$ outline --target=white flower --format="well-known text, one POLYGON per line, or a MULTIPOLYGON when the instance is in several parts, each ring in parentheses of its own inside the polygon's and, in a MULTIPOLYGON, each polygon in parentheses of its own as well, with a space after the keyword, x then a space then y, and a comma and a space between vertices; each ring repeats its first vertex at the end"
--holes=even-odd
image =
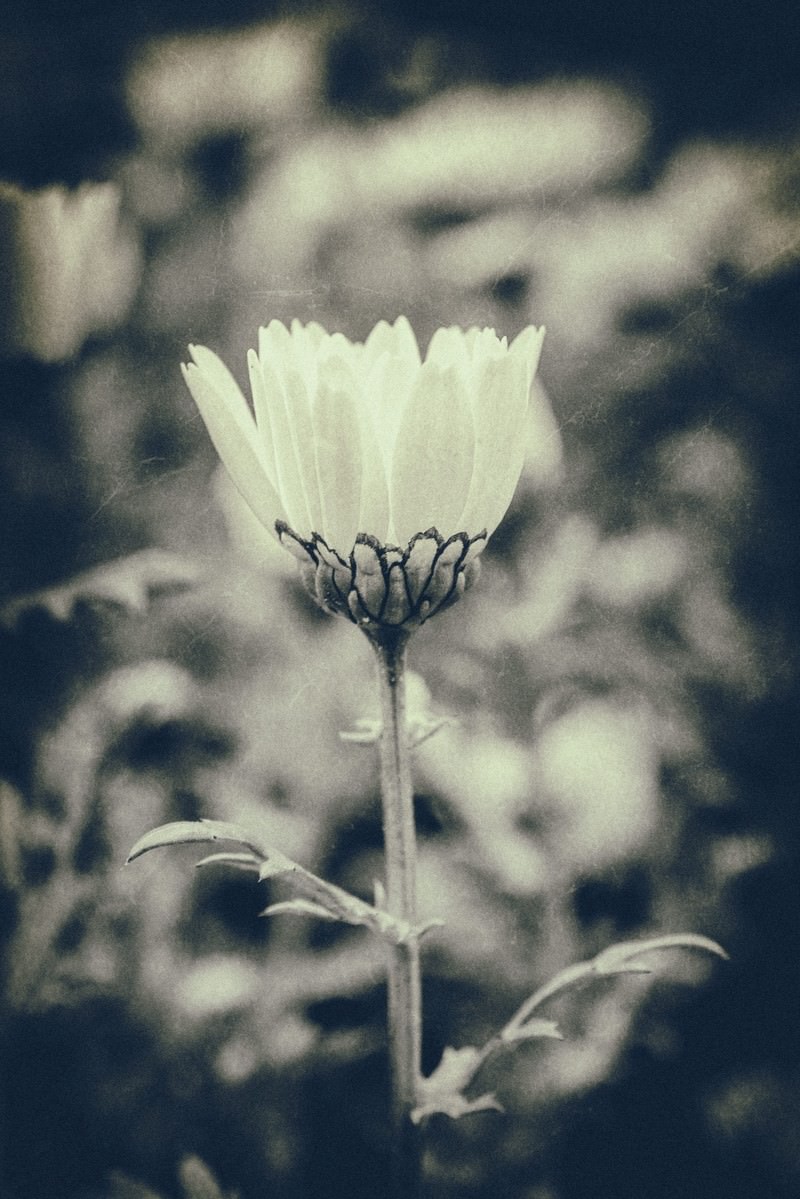
POLYGON ((402 316, 392 325, 378 322, 363 345, 294 320, 289 331, 277 320, 259 331, 259 349, 248 354, 255 420, 237 383, 221 360, 204 346, 190 346, 193 362, 183 366, 184 376, 224 465, 257 518, 313 570, 307 573, 321 604, 362 624, 398 626, 420 622, 463 590, 476 556, 505 513, 518 482, 525 454, 527 409, 545 330, 529 327, 509 345, 490 329, 438 329, 423 360, 408 321, 402 316))
POLYGON ((111 328, 122 318, 133 297, 139 273, 138 247, 120 225, 120 192, 115 184, 85 184, 71 192, 57 185, 31 192, 6 183, 0 183, 0 259, 4 261, 5 319, 0 339, 6 352, 30 354, 44 361, 62 361, 77 352, 91 333, 111 328))

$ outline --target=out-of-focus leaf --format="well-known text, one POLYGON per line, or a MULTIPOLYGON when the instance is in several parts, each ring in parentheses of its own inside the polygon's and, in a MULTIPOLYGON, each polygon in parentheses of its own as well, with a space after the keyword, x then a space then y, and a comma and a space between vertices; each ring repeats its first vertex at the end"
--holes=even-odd
POLYGON ((11 600, 0 609, 0 625, 13 629, 25 613, 39 609, 58 621, 67 622, 73 617, 76 603, 104 605, 119 608, 128 613, 142 613, 160 596, 185 590, 194 584, 199 576, 199 569, 190 562, 166 551, 158 549, 149 549, 104 564, 76 576, 59 585, 38 590, 11 600))
POLYGON ((179 1176, 184 1199, 225 1199, 225 1195, 218 1185, 211 1172, 202 1160, 194 1156, 189 1156, 182 1160, 179 1169, 179 1176))
POLYGON ((555 1021, 543 1019, 534 1019, 503 1036, 503 1041, 510 1044, 539 1038, 563 1040, 564 1037, 555 1021))
POLYGON ((115 1172, 109 1177, 107 1185, 108 1189, 105 1193, 108 1199, 163 1199, 159 1194, 143 1184, 130 1178, 124 1174, 115 1172))
POLYGON ((473 1100, 467 1099, 463 1093, 471 1081, 483 1059, 482 1051, 473 1046, 467 1046, 459 1049, 448 1047, 444 1049, 440 1063, 429 1077, 420 1080, 418 1088, 419 1102, 410 1116, 415 1123, 420 1123, 424 1118, 436 1114, 445 1114, 454 1119, 473 1113, 488 1110, 503 1110, 492 1093, 486 1093, 473 1100))
POLYGON ((339 739, 346 743, 368 745, 376 744, 380 739, 382 731, 382 724, 379 720, 364 717, 356 720, 354 728, 339 732, 339 739))
POLYGON ((727 959, 728 955, 716 942, 702 935, 691 934, 670 934, 638 942, 626 942, 613 945, 588 961, 574 964, 561 971, 532 995, 519 1009, 498 1035, 490 1039, 481 1049, 471 1046, 458 1049, 447 1048, 439 1065, 430 1077, 420 1083, 420 1102, 412 1115, 417 1123, 429 1114, 442 1113, 454 1118, 473 1112, 499 1107, 495 1095, 485 1094, 474 1100, 468 1099, 464 1093, 485 1062, 500 1048, 539 1038, 564 1040, 556 1022, 531 1016, 535 1010, 554 995, 589 977, 628 973, 650 973, 651 969, 636 960, 649 953, 674 948, 696 948, 727 959))
POLYGON ((20 857, 19 838, 21 826, 22 800, 17 790, 6 781, 0 779, 0 883, 14 891, 21 885, 23 876, 20 857))

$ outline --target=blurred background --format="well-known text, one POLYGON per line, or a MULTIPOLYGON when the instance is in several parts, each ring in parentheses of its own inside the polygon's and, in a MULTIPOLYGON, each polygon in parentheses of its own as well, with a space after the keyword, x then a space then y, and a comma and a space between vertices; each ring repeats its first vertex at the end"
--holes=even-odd
POLYGON ((295 581, 293 560, 262 535, 225 481, 177 368, 190 341, 215 348, 245 383, 244 353, 270 318, 313 320, 361 339, 378 319, 407 314, 423 343, 438 325, 549 326, 540 374, 562 428, 565 455, 528 472, 485 557, 481 585, 413 641, 414 703, 453 720, 418 751, 416 770, 423 912, 446 921, 425 943, 425 1069, 434 1068, 445 1045, 483 1044, 539 982, 616 940, 691 929, 721 939, 733 957, 727 967, 684 953, 665 959, 659 977, 599 981, 551 1006, 568 1039, 522 1046, 481 1076, 507 1110, 428 1126, 430 1194, 438 1199, 743 1199, 800 1194, 799 871, 795 756, 798 700, 797 475, 800 282, 800 11, 792 1, 527 4, 524 0, 265 4, 250 0, 7 3, 0 15, 0 451, 3 473, 0 554, 0 943, 1 1199, 365 1199, 378 1193, 387 1154, 383 955, 355 930, 257 913, 282 891, 239 875, 195 871, 196 850, 157 853, 123 869, 129 846, 155 823, 204 815, 250 822, 301 864, 367 897, 382 864, 374 750, 338 738, 375 709, 368 647, 353 628, 316 610, 295 581))

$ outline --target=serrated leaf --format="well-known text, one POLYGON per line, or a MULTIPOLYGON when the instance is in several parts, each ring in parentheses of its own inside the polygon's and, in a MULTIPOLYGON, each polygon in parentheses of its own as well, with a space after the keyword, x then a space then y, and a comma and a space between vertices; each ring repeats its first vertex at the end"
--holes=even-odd
POLYGON ((71 620, 77 603, 89 603, 112 606, 131 613, 145 612, 151 603, 160 596, 185 590, 196 582, 200 573, 196 565, 167 551, 149 549, 109 562, 82 573, 56 586, 44 588, 13 599, 0 609, 0 624, 12 630, 27 612, 41 610, 63 624, 71 620))
POLYGON ((240 843, 253 853, 260 861, 269 857, 268 852, 254 842, 252 834, 240 826, 233 823, 213 820, 171 822, 149 831, 136 842, 129 854, 127 862, 131 862, 143 854, 153 849, 183 844, 204 843, 228 840, 240 843))

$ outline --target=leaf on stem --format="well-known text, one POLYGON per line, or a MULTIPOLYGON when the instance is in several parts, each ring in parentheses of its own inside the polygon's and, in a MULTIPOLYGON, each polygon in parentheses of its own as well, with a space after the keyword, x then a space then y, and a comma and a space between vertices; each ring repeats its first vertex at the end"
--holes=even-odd
MULTIPOLYGON (((298 899, 270 906, 262 915, 271 915, 288 912, 307 915, 324 915, 324 919, 335 920, 352 925, 366 927, 380 938, 392 944, 399 944, 420 936, 420 930, 393 916, 381 908, 372 905, 354 895, 308 871, 297 863, 290 863, 293 889, 300 893, 298 899)), ((272 862, 267 860, 261 868, 259 877, 264 879, 276 873, 272 862)))
POLYGON ((522 1026, 515 1029, 502 1036, 503 1042, 510 1044, 540 1038, 560 1040, 565 1039, 556 1022, 551 1020, 536 1018, 527 1022, 522 1026))
POLYGON ((503 1047, 538 1038, 564 1039, 557 1024, 551 1020, 536 1017, 532 1014, 553 996, 588 978, 630 973, 652 973, 651 967, 640 960, 650 954, 667 949, 697 949, 727 959, 728 955, 716 942, 705 936, 690 933, 665 935, 635 942, 624 942, 608 947, 592 959, 566 967, 530 996, 501 1031, 481 1048, 445 1049, 441 1062, 429 1078, 421 1080, 419 1088, 419 1103, 411 1115, 415 1123, 432 1114, 442 1113, 456 1119, 468 1113, 500 1107, 493 1094, 485 1094, 474 1100, 467 1099, 464 1093, 487 1060, 503 1047))
POLYGON ((244 847, 241 851, 213 853, 201 859, 197 866, 222 865, 257 872, 259 882, 280 875, 291 875, 289 884, 296 894, 293 899, 271 905, 261 915, 273 915, 289 913, 313 916, 365 927, 389 944, 400 944, 420 937, 432 924, 419 929, 312 873, 277 850, 265 845, 247 829, 235 823, 213 820, 173 822, 153 829, 136 842, 127 859, 129 863, 153 849, 186 844, 204 844, 230 840, 244 847))
POLYGON ((418 1089, 419 1104, 412 1110, 411 1119, 417 1124, 427 1117, 436 1114, 444 1114, 454 1119, 480 1111, 503 1109, 493 1093, 486 1093, 472 1100, 466 1098, 463 1092, 469 1084, 482 1060, 482 1052, 474 1046, 467 1046, 460 1049, 446 1047, 439 1064, 430 1076, 419 1080, 418 1089))
POLYGON ((665 935, 638 942, 623 942, 609 947, 597 955, 590 964, 594 973, 601 975, 609 975, 632 972, 642 973, 651 972, 651 968, 636 961, 641 957, 655 951, 676 948, 697 948, 729 961, 729 955, 718 943, 703 935, 690 933, 665 935))
POLYGON ((339 739, 346 743, 366 745, 377 744, 380 739, 382 731, 382 723, 378 720, 366 717, 356 719, 354 729, 339 732, 339 739))
POLYGON ((621 974, 651 974, 654 967, 640 960, 652 953, 666 949, 685 948, 708 952, 727 960, 729 956, 718 943, 700 934, 687 933, 683 934, 669 934, 640 941, 623 942, 610 946, 588 961, 576 963, 562 970, 529 997, 499 1034, 501 1041, 508 1043, 518 1041, 520 1032, 529 1026, 532 1014, 551 998, 579 982, 591 977, 611 976, 621 974))
POLYGON ((267 916, 283 914, 291 914, 313 916, 333 922, 339 918, 322 905, 302 898, 296 898, 291 900, 277 902, 270 905, 259 914, 263 916, 267 916))
MULTIPOLYGON (((254 855, 259 862, 283 856, 256 843, 249 831, 234 823, 214 820, 202 820, 198 821, 179 821, 160 826, 141 837, 134 845, 127 859, 128 864, 153 849, 182 844, 205 843, 227 840, 237 842, 242 845, 254 855)), ((293 865, 288 859, 284 859, 290 869, 293 865)))
POLYGON ((249 872, 258 873, 261 867, 261 860, 253 854, 246 852, 221 852, 206 856, 195 864, 197 868, 212 865, 223 865, 249 872))

